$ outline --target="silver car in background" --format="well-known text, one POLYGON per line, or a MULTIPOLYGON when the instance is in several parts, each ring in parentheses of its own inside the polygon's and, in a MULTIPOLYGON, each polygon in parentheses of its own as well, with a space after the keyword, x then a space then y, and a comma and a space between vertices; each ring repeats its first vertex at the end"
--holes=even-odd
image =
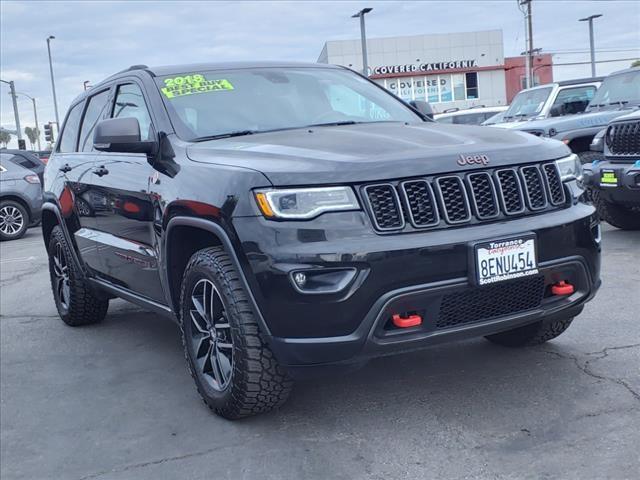
POLYGON ((42 198, 42 187, 39 177, 33 172, 9 160, 14 154, 0 153, 0 240, 14 240, 23 236, 28 227, 39 223, 41 218, 42 198))

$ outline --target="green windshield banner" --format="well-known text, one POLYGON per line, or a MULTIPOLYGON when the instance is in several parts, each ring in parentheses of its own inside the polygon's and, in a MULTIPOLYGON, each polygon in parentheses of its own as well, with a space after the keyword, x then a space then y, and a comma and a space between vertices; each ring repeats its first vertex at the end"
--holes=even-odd
POLYGON ((200 74, 195 74, 163 79, 165 86, 161 88, 162 93, 169 99, 182 96, 203 93, 228 90, 234 90, 233 86, 228 80, 224 79, 209 80, 200 74))

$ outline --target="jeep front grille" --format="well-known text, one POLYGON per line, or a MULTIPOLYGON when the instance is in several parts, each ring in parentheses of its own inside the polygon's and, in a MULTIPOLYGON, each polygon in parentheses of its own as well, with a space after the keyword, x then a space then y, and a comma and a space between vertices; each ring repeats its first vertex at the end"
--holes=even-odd
POLYGON ((509 217, 531 214, 562 206, 566 201, 564 190, 557 168, 553 162, 540 165, 528 165, 518 168, 505 168, 468 172, 374 184, 362 186, 361 191, 376 229, 382 232, 425 229, 482 222, 509 217))
POLYGON ((614 155, 640 155, 640 121, 629 121, 631 122, 615 123, 609 127, 605 138, 610 152, 614 155))

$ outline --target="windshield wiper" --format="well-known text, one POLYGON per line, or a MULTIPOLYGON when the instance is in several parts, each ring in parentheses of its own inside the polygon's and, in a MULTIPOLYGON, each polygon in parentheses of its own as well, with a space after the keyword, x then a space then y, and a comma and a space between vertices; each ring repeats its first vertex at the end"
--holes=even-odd
POLYGON ((306 126, 302 128, 312 127, 333 126, 335 126, 352 125, 362 123, 368 123, 366 122, 359 122, 351 120, 348 121, 340 121, 324 123, 306 125, 306 126))
POLYGON ((198 142, 218 139, 235 137, 242 136, 251 135, 257 133, 261 133, 260 131, 254 130, 242 130, 220 134, 212 135, 197 137, 191 140, 193 142, 198 142))

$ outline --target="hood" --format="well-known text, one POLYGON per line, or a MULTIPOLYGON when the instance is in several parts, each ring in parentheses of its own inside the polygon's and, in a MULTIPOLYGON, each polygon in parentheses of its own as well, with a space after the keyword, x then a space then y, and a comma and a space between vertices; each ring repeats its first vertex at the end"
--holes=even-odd
POLYGON ((516 129, 521 126, 525 124, 529 123, 529 121, 522 121, 518 120, 520 121, 509 121, 491 125, 488 126, 506 129, 516 129))
POLYGON ((586 113, 567 115, 560 117, 553 117, 541 120, 528 121, 516 128, 519 130, 524 130, 529 131, 533 130, 542 131, 548 136, 551 129, 555 130, 556 134, 569 131, 597 127, 604 127, 613 119, 631 111, 628 109, 613 109, 603 110, 586 113))
POLYGON ((261 171, 275 186, 285 186, 367 182, 482 168, 486 168, 483 164, 459 165, 460 155, 487 155, 489 168, 526 162, 557 159, 570 153, 567 147, 560 142, 540 138, 529 134, 482 127, 430 123, 411 124, 382 123, 288 130, 194 143, 187 147, 187 154, 192 161, 236 166, 261 171))
POLYGON ((640 109, 637 110, 631 113, 620 116, 616 118, 615 117, 615 122, 622 121, 636 120, 640 120, 640 109))

